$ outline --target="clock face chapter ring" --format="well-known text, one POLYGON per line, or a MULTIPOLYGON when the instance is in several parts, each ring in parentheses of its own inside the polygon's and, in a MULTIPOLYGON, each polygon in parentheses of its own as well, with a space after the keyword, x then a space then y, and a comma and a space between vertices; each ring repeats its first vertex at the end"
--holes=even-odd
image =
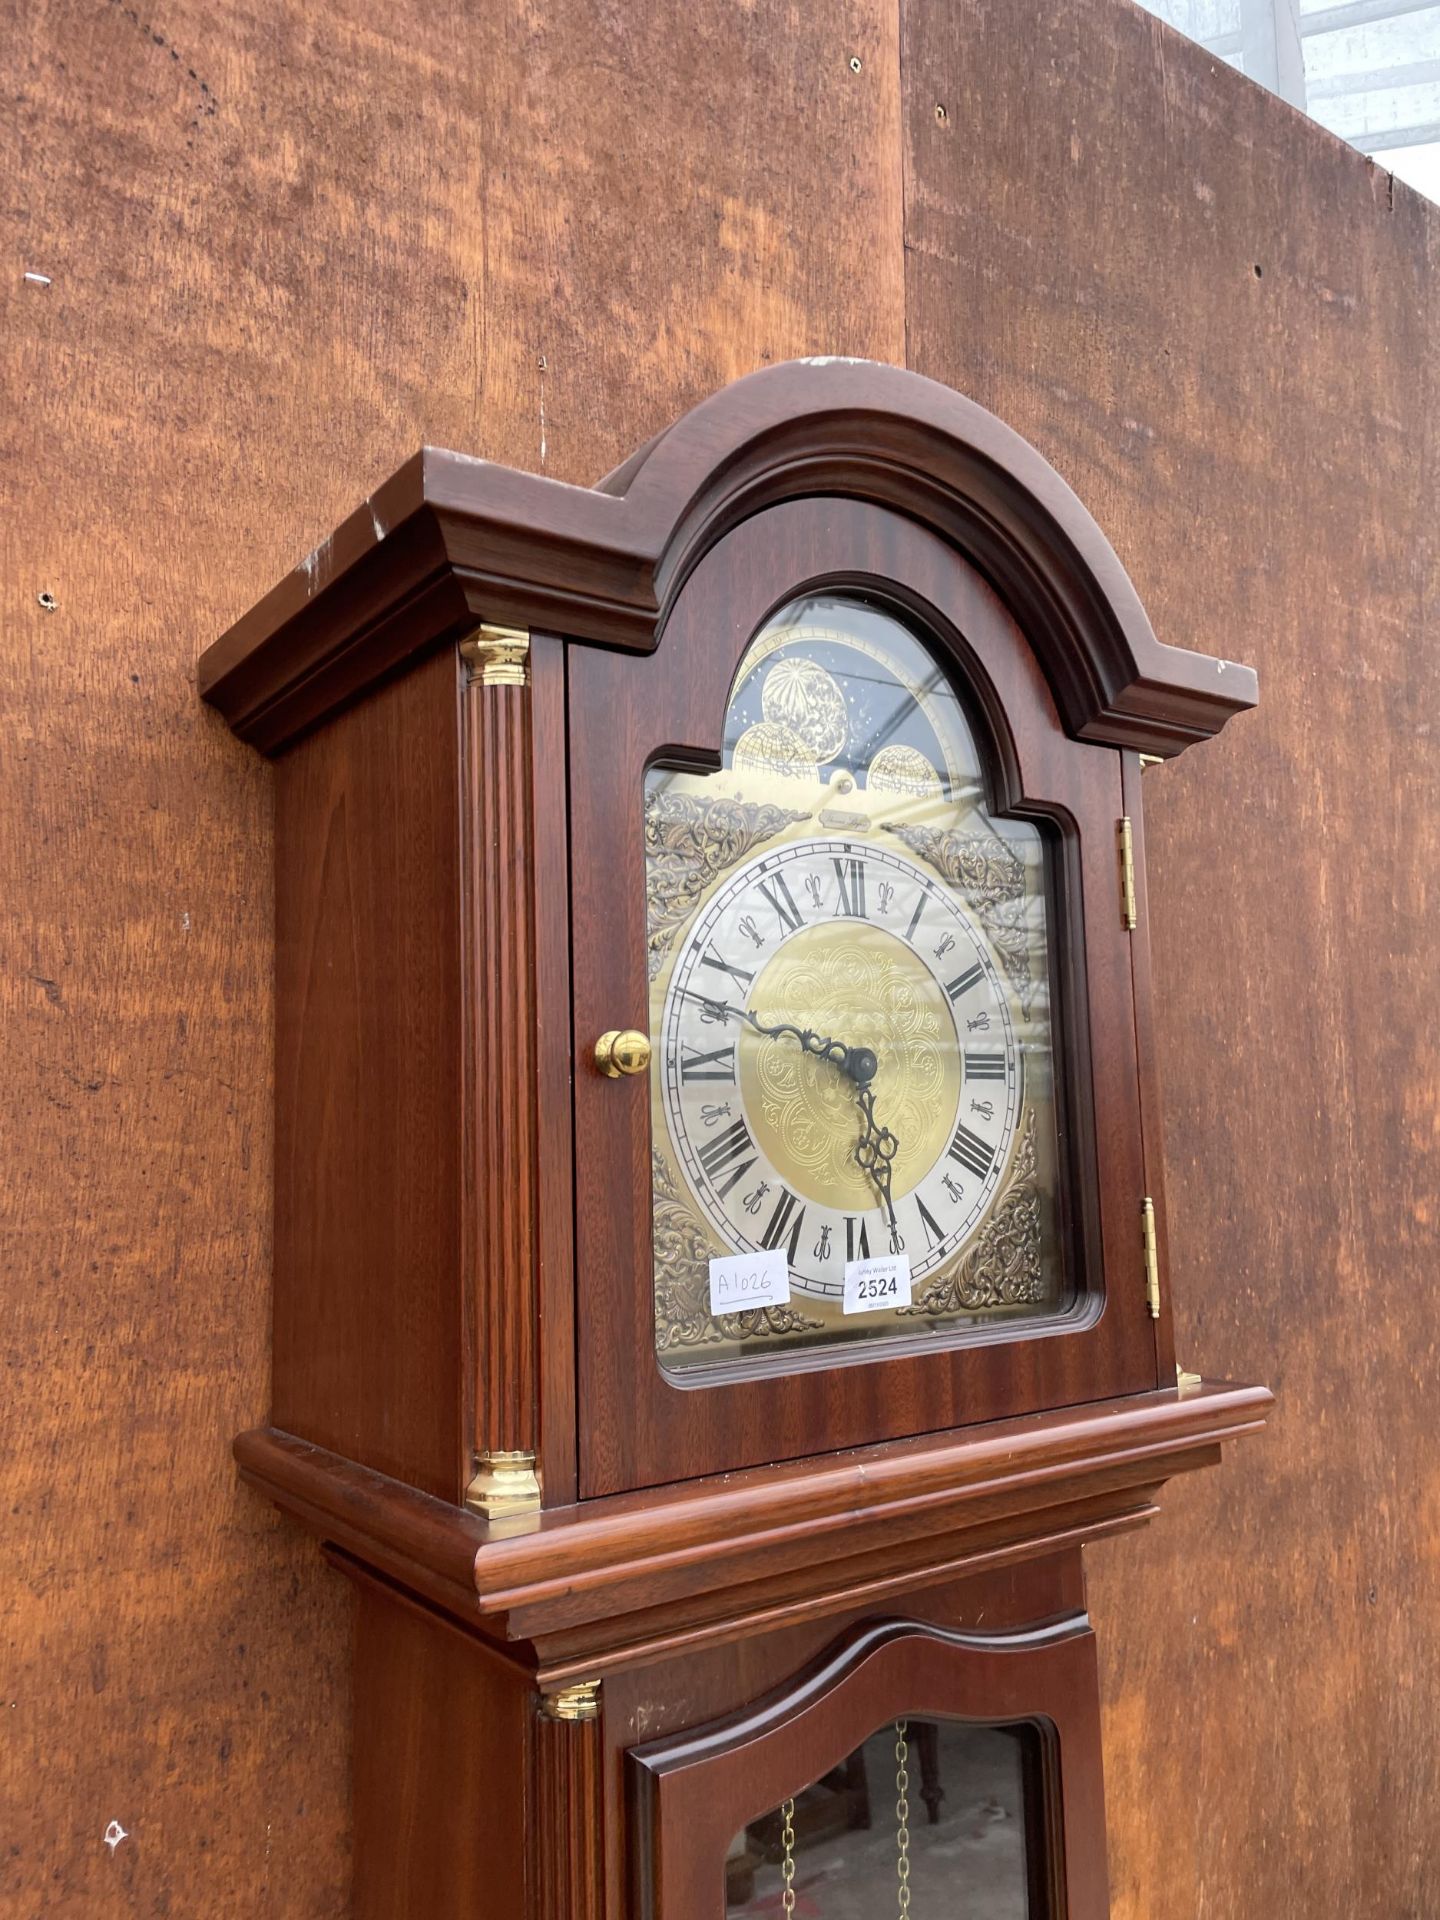
POLYGON ((660 1033, 663 1111, 676 1162, 700 1212, 723 1250, 785 1249, 794 1289, 816 1300, 840 1298, 848 1260, 903 1250, 917 1279, 936 1271, 972 1234, 998 1189, 1014 1142, 1023 1093, 1020 1054, 1011 1007, 988 944, 961 901, 912 860, 883 846, 819 836, 791 842, 738 866, 702 906, 678 948, 664 1003, 660 1033))

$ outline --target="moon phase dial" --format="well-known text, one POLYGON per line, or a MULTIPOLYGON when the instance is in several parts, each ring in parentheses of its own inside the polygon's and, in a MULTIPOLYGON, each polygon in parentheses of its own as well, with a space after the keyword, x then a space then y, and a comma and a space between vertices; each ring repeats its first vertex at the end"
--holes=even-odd
POLYGON ((1009 1002, 984 935, 954 894, 912 860, 879 845, 818 837, 789 843, 739 866, 699 913, 675 959, 660 1024, 662 1100, 674 1155, 696 1204, 723 1245, 736 1252, 783 1248, 794 1288, 817 1301, 842 1299, 846 1261, 903 1251, 916 1281, 935 1272, 969 1240, 998 1189, 1014 1143, 1023 1091, 1020 1051, 1009 1002))

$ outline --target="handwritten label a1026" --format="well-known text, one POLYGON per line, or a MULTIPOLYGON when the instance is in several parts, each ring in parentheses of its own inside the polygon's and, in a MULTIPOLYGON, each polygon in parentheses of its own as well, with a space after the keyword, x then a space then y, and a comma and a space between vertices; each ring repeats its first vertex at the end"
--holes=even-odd
POLYGON ((790 1298, 790 1277, 784 1249, 774 1249, 714 1258, 709 1261, 710 1310, 712 1314, 741 1312, 756 1308, 787 1303, 790 1298))
POLYGON ((843 1311, 846 1315, 898 1308, 911 1304, 912 1286, 910 1264, 907 1256, 898 1254, 846 1262, 844 1273, 843 1311))

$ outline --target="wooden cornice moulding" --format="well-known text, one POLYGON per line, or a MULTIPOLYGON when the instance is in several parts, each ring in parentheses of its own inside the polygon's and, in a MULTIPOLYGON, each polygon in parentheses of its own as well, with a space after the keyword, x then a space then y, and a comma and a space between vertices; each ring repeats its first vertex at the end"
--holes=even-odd
POLYGON ((1206 1383, 1183 1394, 1154 1393, 903 1442, 547 1510, 527 1532, 504 1533, 478 1517, 276 1429, 253 1429, 234 1444, 242 1474, 322 1538, 500 1643, 526 1642, 543 1649, 553 1674, 618 1663, 715 1635, 736 1638, 790 1616, 892 1595, 993 1564, 1071 1545, 1150 1517, 1155 1490, 1174 1474, 1215 1462, 1222 1443, 1263 1427, 1273 1397, 1265 1388, 1206 1383))
POLYGON ((978 404, 911 371, 864 361, 810 360, 775 366, 738 381, 697 406, 592 489, 429 448, 417 453, 201 658, 199 688, 243 739, 272 754, 411 659, 487 619, 628 650, 653 649, 673 598, 706 550, 748 515, 790 498, 841 495, 895 508, 937 532, 984 571, 1023 628, 1049 679, 1066 728, 1078 738, 1170 757, 1257 702, 1252 669, 1159 643, 1120 561, 1085 506, 1036 449, 978 404))

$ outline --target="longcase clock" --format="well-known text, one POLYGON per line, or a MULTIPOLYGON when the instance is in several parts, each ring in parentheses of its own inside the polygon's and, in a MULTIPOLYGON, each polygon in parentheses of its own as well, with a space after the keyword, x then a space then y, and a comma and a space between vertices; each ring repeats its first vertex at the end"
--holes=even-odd
POLYGON ((518 1914, 541 1920, 729 1920, 764 1914, 1098 1920, 1108 1909, 1094 1637, 1083 1606, 1082 1545, 1148 1519, 1161 1484, 1265 1420, 1267 1391, 1177 1375, 1169 1316, 1141 831, 1141 769, 1207 738, 1256 699, 1249 669, 1160 645, 1098 527, 1039 454, 974 403, 905 371, 829 361, 768 369, 706 401, 590 491, 427 449, 390 480, 203 658, 202 692, 276 767, 277 965, 274 1403, 269 1424, 236 1440, 242 1473, 314 1532, 355 1588, 354 1912, 362 1916, 518 1914))

